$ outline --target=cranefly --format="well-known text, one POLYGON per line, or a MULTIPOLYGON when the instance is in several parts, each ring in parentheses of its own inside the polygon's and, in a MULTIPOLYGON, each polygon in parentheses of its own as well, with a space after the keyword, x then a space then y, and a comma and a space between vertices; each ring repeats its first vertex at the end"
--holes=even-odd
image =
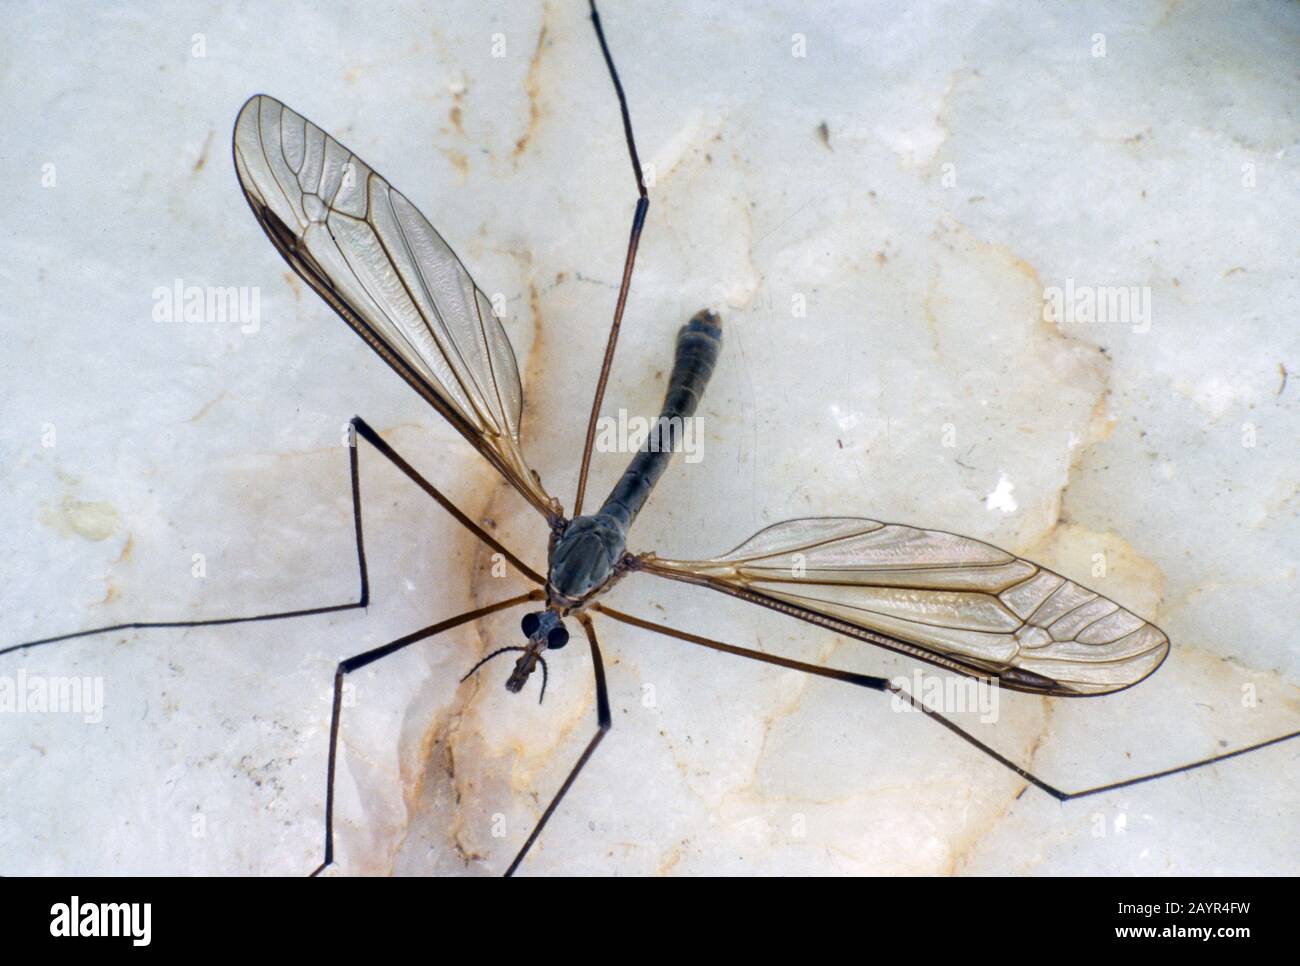
MULTIPOLYGON (((240 109, 233 135, 234 163, 245 198, 272 243, 299 276, 400 376, 462 435, 541 517, 549 533, 547 574, 537 573, 452 503, 358 416, 351 427, 473 534, 538 586, 534 590, 452 617, 340 662, 336 668, 329 742, 323 858, 314 875, 333 863, 334 786, 344 680, 351 673, 405 648, 503 609, 532 605, 520 622, 525 643, 493 651, 469 672, 504 653, 518 654, 505 686, 519 693, 537 668, 547 673, 545 655, 568 644, 570 618, 580 625, 591 651, 596 697, 597 729, 505 872, 513 875, 612 724, 595 614, 699 646, 896 696, 1061 802, 1195 769, 1292 738, 1300 731, 1167 770, 1077 791, 1059 790, 1012 762, 888 679, 797 661, 697 635, 607 607, 597 599, 626 575, 643 573, 703 586, 854 638, 1013 690, 1060 697, 1103 695, 1132 686, 1154 672, 1169 653, 1169 638, 1153 624, 1079 584, 987 543, 954 534, 848 516, 793 519, 764 528, 730 551, 704 560, 677 560, 627 550, 629 531, 671 458, 677 428, 695 412, 723 346, 723 322, 715 312, 704 308, 680 329, 660 423, 667 436, 638 451, 608 497, 594 513, 582 513, 595 434, 649 205, 625 94, 592 1, 591 20, 617 96, 638 194, 617 301, 590 412, 572 515, 548 492, 525 458, 520 439, 523 393, 514 352, 491 304, 447 243, 409 200, 336 139, 271 96, 255 95, 240 109)), ((83 631, 5 648, 1 652, 129 628, 201 626, 282 619, 366 607, 369 601, 356 445, 349 452, 360 596, 356 602, 305 610, 203 621, 141 622, 83 631)))

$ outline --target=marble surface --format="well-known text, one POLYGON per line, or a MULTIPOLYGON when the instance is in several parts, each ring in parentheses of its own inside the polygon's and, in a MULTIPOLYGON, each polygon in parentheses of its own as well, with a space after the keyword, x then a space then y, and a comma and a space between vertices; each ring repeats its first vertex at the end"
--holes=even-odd
MULTIPOLYGON (((735 5, 606 3, 603 15, 655 187, 606 411, 657 412, 676 328, 703 304, 724 314, 725 352, 704 405, 704 459, 673 464, 633 533, 633 547, 684 557, 722 552, 763 526, 795 515, 859 515, 968 533, 1060 570, 1163 626, 1174 651, 1157 675, 1121 695, 1076 701, 1001 694, 995 722, 957 718, 1003 754, 1066 790, 1104 784, 1294 731, 1300 712, 1295 607, 1300 536, 1300 339, 1295 332, 1299 11, 1291 4, 1212 3, 735 5), (1044 317, 1047 291, 1135 287, 1138 312, 1118 323, 1044 317)), ((526 384, 525 450, 550 490, 571 505, 584 422, 616 289, 634 196, 613 96, 582 4, 457 4, 15 5, 0 44, 5 124, 0 170, 10 188, 0 262, 3 524, 1 645, 118 622, 235 616, 345 602, 356 595, 343 425, 355 412, 532 564, 544 567, 544 526, 282 263, 245 209, 229 159, 229 129, 245 97, 270 92, 331 131, 408 194, 456 247, 486 292, 501 295, 526 384), (156 292, 178 281, 258 291, 257 323, 155 321, 156 292)), ((1294 742, 1194 773, 1061 805, 932 724, 855 688, 712 653, 601 620, 615 726, 526 864, 525 873, 1294 874, 1297 870, 1297 753, 1294 742)), ((118 632, 0 658, 0 679, 84 677, 103 686, 103 714, 0 713, 0 873, 306 873, 320 861, 330 687, 337 660, 524 588, 390 466, 362 447, 362 484, 373 597, 370 609, 260 625, 118 632)), ((595 725, 589 659, 580 642, 553 657, 547 702, 506 693, 500 664, 463 686, 456 681, 488 649, 518 642, 516 610, 415 647, 355 674, 343 720, 336 874, 500 873, 595 725)), ((911 681, 917 664, 703 591, 634 576, 609 595, 612 606, 740 645, 911 681)), ((627 456, 599 453, 591 484, 603 496, 627 456)))

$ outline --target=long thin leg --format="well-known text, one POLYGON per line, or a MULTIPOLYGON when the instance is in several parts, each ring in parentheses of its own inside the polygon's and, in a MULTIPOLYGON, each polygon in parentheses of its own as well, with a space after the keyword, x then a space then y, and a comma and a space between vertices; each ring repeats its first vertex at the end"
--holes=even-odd
POLYGON ((333 863, 333 827, 336 762, 342 704, 343 682, 346 675, 403 649, 410 645, 490 614, 523 603, 540 599, 545 595, 539 589, 450 618, 383 645, 341 661, 337 666, 334 678, 333 699, 328 753, 325 816, 325 841, 323 861, 310 875, 317 876, 333 863))
POLYGON ((1062 802, 1131 786, 1207 766, 1295 738, 1300 735, 1299 730, 1239 749, 1156 772, 1096 787, 1075 791, 1064 791, 1049 784, 1007 758, 985 743, 964 730, 944 715, 930 708, 906 690, 895 685, 887 679, 862 675, 838 669, 822 667, 720 642, 678 630, 621 612, 596 602, 594 609, 618 621, 712 649, 819 676, 893 694, 1036 787, 1062 802))
POLYGON ((718 651, 855 685, 877 691, 884 691, 890 688, 890 682, 886 679, 808 663, 733 645, 672 628, 610 608, 600 603, 596 603, 591 606, 601 613, 623 623, 718 651))
POLYGON ((1282 742, 1300 736, 1300 730, 1226 753, 1191 762, 1171 768, 1091 788, 1074 791, 1063 791, 1045 782, 1009 760, 940 713, 931 709, 909 692, 890 683, 888 690, 928 717, 991 757, 1036 787, 1062 802, 1106 792, 1201 768, 1282 742))
MULTIPOLYGON (((363 536, 358 454, 356 445, 349 446, 349 464, 356 551, 360 585, 359 600, 349 603, 250 616, 187 621, 132 622, 96 628, 54 636, 0 648, 0 656, 38 646, 105 633, 124 630, 166 628, 186 628, 266 621, 317 615, 368 607, 370 592, 363 536)), ((438 490, 418 473, 358 415, 351 422, 356 432, 374 446, 377 451, 397 467, 465 527, 486 544, 504 556, 523 574, 535 583, 544 584, 544 579, 458 509, 438 490)))
POLYGON ((573 512, 575 518, 581 513, 597 424, 618 338, 639 243, 649 204, 641 167, 635 144, 629 110, 623 88, 607 44, 594 0, 589 0, 593 25, 618 98, 625 136, 639 196, 634 214, 619 293, 589 417, 573 512))
POLYGON ((521 560, 460 510, 445 496, 426 480, 360 417, 354 417, 352 424, 356 431, 460 523, 487 545, 498 552, 526 577, 540 585, 545 585, 545 579, 521 560))
POLYGON ((590 645, 595 682, 598 728, 561 786, 548 805, 505 873, 505 877, 512 877, 519 866, 585 765, 612 725, 603 661, 592 622, 586 614, 579 612, 577 617, 584 629, 590 645))

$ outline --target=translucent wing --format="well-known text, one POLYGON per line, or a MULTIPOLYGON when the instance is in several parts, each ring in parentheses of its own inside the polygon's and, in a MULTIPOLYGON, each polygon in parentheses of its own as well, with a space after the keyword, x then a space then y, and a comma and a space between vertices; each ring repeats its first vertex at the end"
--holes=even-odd
POLYGON ((1169 639, 1158 628, 1086 588, 998 548, 967 537, 856 518, 811 518, 787 521, 766 528, 726 555, 699 561, 666 560, 649 553, 638 558, 640 568, 667 577, 702 584, 864 640, 968 674, 997 678, 1002 685, 1018 690, 1063 695, 1089 695, 1116 691, 1142 680, 1159 666, 1169 650, 1169 639))
POLYGON ((524 460, 519 441, 523 394, 513 349, 489 302, 450 247, 411 202, 340 143, 272 97, 257 94, 244 105, 234 126, 233 149, 236 171, 249 204, 273 243, 295 270, 394 369, 462 433, 540 511, 549 517, 562 512, 524 460))

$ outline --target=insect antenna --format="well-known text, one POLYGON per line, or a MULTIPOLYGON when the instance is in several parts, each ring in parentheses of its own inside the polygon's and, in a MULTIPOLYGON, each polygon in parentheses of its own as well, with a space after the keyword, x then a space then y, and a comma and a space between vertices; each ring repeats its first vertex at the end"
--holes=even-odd
POLYGON ((625 137, 639 196, 636 204, 619 292, 588 422, 573 511, 574 518, 580 515, 584 497, 597 424, 621 326, 621 322, 630 286, 632 273, 649 204, 640 162, 635 143, 629 110, 623 87, 609 50, 594 0, 589 0, 592 21, 619 103, 625 137))
MULTIPOLYGON (((459 679, 459 683, 463 683, 473 675, 485 664, 494 658, 506 652, 518 651, 522 652, 528 649, 520 646, 509 646, 500 648, 482 658, 463 676, 459 679)), ((543 702, 549 674, 547 665, 544 657, 539 654, 537 659, 542 669, 542 685, 539 697, 539 705, 543 702)))
POLYGON ((463 683, 485 664, 501 654, 514 651, 526 651, 526 648, 519 646, 509 646, 497 649, 484 657, 474 664, 468 672, 459 679, 459 683, 463 683))

